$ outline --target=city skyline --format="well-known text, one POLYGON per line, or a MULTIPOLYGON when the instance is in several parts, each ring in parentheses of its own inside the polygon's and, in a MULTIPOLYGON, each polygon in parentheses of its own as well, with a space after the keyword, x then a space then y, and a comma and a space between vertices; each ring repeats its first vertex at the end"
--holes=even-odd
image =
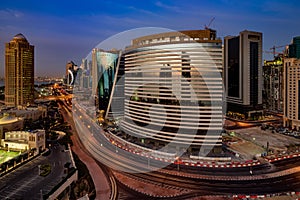
MULTIPOLYGON (((24 34, 32 44, 36 46, 36 52, 35 59, 36 67, 35 71, 37 75, 57 76, 63 74, 65 65, 69 60, 73 60, 75 64, 80 65, 80 61, 100 42, 111 36, 123 31, 130 29, 142 27, 161 27, 176 30, 181 30, 202 29, 215 17, 210 27, 217 30, 220 37, 224 37, 228 35, 234 35, 238 32, 244 29, 258 31, 264 33, 263 44, 263 50, 270 51, 271 46, 288 45, 293 37, 299 35, 300 29, 297 25, 297 10, 300 6, 300 3, 296 1, 290 1, 286 3, 278 1, 271 1, 247 2, 223 0, 211 2, 202 2, 192 1, 186 4, 182 1, 168 1, 126 2, 119 0, 120 1, 91 2, 88 4, 83 4, 79 1, 65 2, 60 2, 57 6, 53 1, 44 3, 40 5, 30 1, 25 4, 16 2, 3 2, 0 7, 0 23, 2 28, 0 30, 0 51, 1 55, 0 64, 0 76, 4 76, 4 44, 9 41, 11 37, 19 33, 24 34)), ((263 54, 263 59, 271 59, 273 54, 263 54)))

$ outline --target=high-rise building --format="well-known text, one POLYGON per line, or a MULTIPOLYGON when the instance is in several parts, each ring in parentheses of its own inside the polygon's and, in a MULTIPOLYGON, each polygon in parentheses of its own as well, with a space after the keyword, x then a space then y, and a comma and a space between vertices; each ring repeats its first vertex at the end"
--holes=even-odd
POLYGON ((123 115, 123 93, 123 89, 124 85, 119 82, 119 77, 123 75, 124 71, 123 65, 121 61, 122 59, 121 52, 117 50, 106 51, 96 48, 92 50, 92 96, 95 97, 95 103, 97 108, 101 114, 103 118, 108 119, 117 118, 123 115), (114 107, 112 112, 111 107, 112 101, 116 101, 119 103, 113 103, 115 107, 114 107), (117 104, 119 108, 115 108, 117 104))
POLYGON ((34 46, 29 44, 26 38, 22 34, 18 34, 8 43, 6 43, 5 50, 5 103, 7 106, 11 106, 15 107, 20 106, 25 106, 28 104, 33 103, 34 99, 34 46))
POLYGON ((300 130, 300 59, 294 58, 285 58, 284 61, 284 114, 283 118, 284 126, 287 127, 294 128, 298 130, 300 130))
POLYGON ((76 66, 73 61, 68 61, 66 65, 65 81, 66 84, 69 85, 73 85, 75 81, 76 77, 77 68, 77 64, 76 66))
POLYGON ((263 104, 265 105, 266 109, 277 112, 282 112, 283 110, 283 54, 277 56, 274 60, 264 61, 263 72, 263 80, 264 84, 263 91, 263 104))
POLYGON ((244 30, 244 31, 240 32, 239 36, 228 36, 224 38, 224 80, 226 95, 227 107, 228 111, 237 112, 244 114, 246 118, 251 117, 256 117, 257 114, 263 112, 262 107, 262 41, 262 33, 244 30))
POLYGON ((288 50, 289 54, 289 58, 295 58, 300 59, 300 36, 296 36, 298 37, 294 37, 292 41, 292 44, 290 44, 288 50))
POLYGON ((215 152, 221 149, 222 111, 223 92, 222 75, 222 41, 216 37, 216 31, 208 29, 206 30, 196 30, 176 32, 170 32, 145 36, 132 40, 132 44, 125 49, 125 104, 124 119, 121 124, 121 127, 131 140, 155 149, 159 149, 163 146, 168 151, 175 152, 204 153, 215 152))

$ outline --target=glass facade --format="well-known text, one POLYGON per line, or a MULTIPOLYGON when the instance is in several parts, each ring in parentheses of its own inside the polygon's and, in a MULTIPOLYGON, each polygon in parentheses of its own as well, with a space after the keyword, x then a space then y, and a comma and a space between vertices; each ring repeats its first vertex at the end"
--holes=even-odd
POLYGON ((293 43, 289 45, 289 57, 291 58, 295 58, 300 59, 300 36, 296 37, 293 38, 293 43))
POLYGON ((99 79, 98 84, 97 90, 97 94, 99 102, 99 106, 98 109, 107 112, 109 101, 111 95, 113 84, 115 74, 117 65, 118 58, 118 54, 116 53, 112 53, 100 51, 96 51, 97 67, 97 71, 99 79))
POLYGON ((259 64, 258 59, 258 42, 250 42, 250 78, 251 76, 250 83, 250 104, 254 106, 256 106, 258 103, 258 84, 259 86, 258 77, 258 68, 259 64))
POLYGON ((240 98, 240 65, 239 61, 240 57, 239 55, 240 47, 239 43, 240 37, 234 37, 236 38, 229 39, 228 42, 228 96, 240 98))
POLYGON ((122 102, 124 98, 124 90, 123 92, 124 85, 120 79, 124 75, 123 57, 120 57, 120 52, 116 50, 117 51, 104 51, 100 49, 93 49, 93 83, 95 80, 96 86, 93 90, 95 90, 96 99, 96 103, 98 110, 102 112, 104 118, 113 118, 112 112, 116 112, 114 117, 123 115, 123 103, 122 102), (111 105, 115 106, 112 110, 111 105))

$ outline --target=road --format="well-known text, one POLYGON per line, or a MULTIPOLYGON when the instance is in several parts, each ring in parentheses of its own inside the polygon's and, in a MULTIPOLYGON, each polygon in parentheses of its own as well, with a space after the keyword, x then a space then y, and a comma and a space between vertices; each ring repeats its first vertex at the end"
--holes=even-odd
MULTIPOLYGON (((104 174, 103 170, 92 157, 91 157, 89 152, 86 152, 84 147, 81 142, 78 138, 77 136, 78 134, 76 129, 72 118, 72 114, 67 106, 61 101, 59 101, 59 106, 62 108, 61 111, 65 121, 66 121, 70 124, 72 128, 72 133, 75 134, 71 136, 72 142, 73 140, 73 145, 71 148, 74 152, 87 167, 92 178, 95 186, 96 194, 96 199, 102 200, 106 200, 110 199, 111 189, 109 180, 107 180, 108 177, 104 174)), ((84 134, 81 132, 79 132, 79 134, 84 134)), ((116 194, 111 195, 115 197, 116 194)))
POLYGON ((148 173, 137 173, 147 169, 161 166, 161 162, 156 160, 151 160, 150 163, 148 158, 137 155, 124 150, 112 144, 105 136, 102 131, 84 112, 79 112, 76 110, 73 114, 76 126, 84 135, 79 136, 87 150, 99 161, 114 169, 121 170, 125 174, 144 181, 155 182, 168 185, 190 189, 194 191, 193 193, 184 195, 197 195, 236 194, 263 194, 283 192, 294 191, 300 191, 300 176, 299 169, 292 174, 282 174, 278 173, 278 177, 267 176, 274 172, 279 172, 287 168, 297 167, 300 163, 300 159, 289 160, 284 163, 277 162, 271 169, 266 168, 269 165, 253 167, 253 177, 249 173, 249 167, 241 168, 228 168, 224 169, 204 168, 192 168, 184 166, 179 167, 180 172, 188 172, 192 176, 188 177, 179 176, 173 173, 167 175, 166 171, 176 171, 177 165, 172 165, 167 167, 163 170, 154 170, 148 173), (211 180, 197 178, 192 174, 210 174, 215 180, 211 180), (245 176, 248 180, 237 180, 241 176, 245 176), (136 173, 125 173, 127 171, 136 173), (225 176, 225 180, 220 178, 225 176))

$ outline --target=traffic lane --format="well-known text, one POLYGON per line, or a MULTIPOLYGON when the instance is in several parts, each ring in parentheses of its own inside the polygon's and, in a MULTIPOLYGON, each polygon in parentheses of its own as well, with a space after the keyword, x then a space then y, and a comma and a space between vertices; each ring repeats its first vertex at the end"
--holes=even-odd
MULTIPOLYGON (((300 173, 293 176, 292 175, 271 179, 266 180, 250 181, 229 181, 207 180, 203 180, 188 178, 179 178, 171 175, 159 174, 157 171, 152 173, 144 174, 134 174, 134 177, 137 177, 143 180, 149 180, 158 184, 165 185, 170 185, 187 189, 193 190, 202 193, 202 195, 214 194, 218 193, 219 194, 264 194, 282 192, 299 191, 300 187, 299 179, 300 177, 300 173)), ((131 173, 129 176, 133 176, 131 173)))
POLYGON ((78 133, 76 128, 71 114, 69 110, 67 109, 65 104, 60 105, 64 108, 61 112, 65 120, 69 122, 72 128, 72 131, 74 135, 71 136, 73 143, 72 149, 80 159, 87 167, 92 178, 95 186, 96 194, 96 198, 99 199, 108 199, 110 198, 111 188, 106 176, 99 165, 98 165, 90 155, 90 154, 84 151, 85 147, 83 146, 81 140, 80 142, 77 135, 82 133, 78 133))

